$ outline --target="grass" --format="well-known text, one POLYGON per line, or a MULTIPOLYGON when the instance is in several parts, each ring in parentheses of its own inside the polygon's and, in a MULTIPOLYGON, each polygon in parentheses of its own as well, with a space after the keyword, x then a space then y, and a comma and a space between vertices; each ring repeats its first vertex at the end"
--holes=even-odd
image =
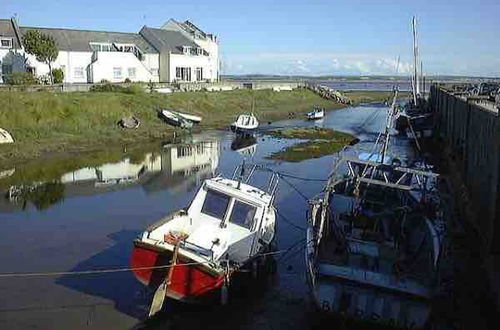
MULTIPOLYGON (((41 156, 50 156, 63 152, 77 152, 107 148, 111 146, 119 147, 172 137, 175 130, 158 119, 156 109, 167 108, 203 116, 203 122, 196 130, 216 129, 225 128, 241 113, 251 111, 252 98, 255 98, 255 113, 261 122, 271 121, 288 117, 289 113, 303 113, 308 111, 315 105, 331 109, 340 108, 344 106, 321 98, 310 91, 301 88, 290 92, 284 92, 239 90, 223 92, 181 92, 168 95, 155 93, 151 94, 138 91, 133 93, 113 92, 58 93, 54 92, 0 92, 0 126, 12 134, 16 142, 8 145, 0 145, 0 169, 41 156), (116 125, 119 119, 133 114, 141 120, 139 129, 129 130, 121 129, 116 125)), ((355 97, 357 92, 353 92, 349 97, 355 97)), ((362 100, 366 97, 363 91, 362 100)))
MULTIPOLYGON (((375 102, 381 102, 390 101, 393 96, 393 92, 387 91, 347 91, 342 93, 350 98, 354 104, 368 103, 375 102)), ((406 92, 400 92, 398 97, 407 97, 409 94, 406 92)))
POLYGON ((341 149, 346 145, 355 142, 356 138, 349 134, 329 129, 312 127, 314 128, 289 128, 282 130, 275 130, 268 132, 271 136, 289 139, 306 139, 310 141, 300 142, 286 148, 267 157, 269 159, 286 161, 291 162, 298 162, 309 159, 322 157, 334 153, 341 149))

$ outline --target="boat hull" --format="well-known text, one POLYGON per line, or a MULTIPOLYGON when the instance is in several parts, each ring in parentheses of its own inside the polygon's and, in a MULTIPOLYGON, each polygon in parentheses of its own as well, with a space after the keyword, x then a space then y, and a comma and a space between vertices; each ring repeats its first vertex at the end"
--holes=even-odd
MULTIPOLYGON (((180 255, 172 274, 171 283, 167 290, 167 296, 173 299, 185 302, 200 302, 206 299, 213 297, 223 285, 224 281, 224 275, 211 270, 209 266, 204 264, 197 264, 192 260, 184 256, 180 255)), ((170 251, 156 249, 152 246, 135 242, 130 261, 134 274, 139 281, 150 288, 155 289, 159 286, 166 277, 168 273, 168 268, 159 268, 164 265, 169 265, 172 257, 172 252, 170 251), (159 267, 155 269, 151 267, 159 267)))
POLYGON ((233 124, 230 127, 231 131, 237 134, 244 135, 252 135, 255 133, 256 129, 257 128, 243 128, 233 124))

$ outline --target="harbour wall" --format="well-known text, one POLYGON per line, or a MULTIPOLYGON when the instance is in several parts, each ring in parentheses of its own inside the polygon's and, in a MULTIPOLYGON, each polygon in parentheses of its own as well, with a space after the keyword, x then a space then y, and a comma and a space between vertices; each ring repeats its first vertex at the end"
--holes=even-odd
POLYGON ((481 249, 487 255, 500 255, 500 122, 498 110, 481 104, 469 99, 456 95, 439 85, 432 85, 430 92, 429 101, 436 115, 435 120, 437 134, 449 152, 450 160, 454 165, 460 182, 461 188, 459 192, 462 200, 461 206, 464 210, 460 214, 476 231, 482 244, 481 249))

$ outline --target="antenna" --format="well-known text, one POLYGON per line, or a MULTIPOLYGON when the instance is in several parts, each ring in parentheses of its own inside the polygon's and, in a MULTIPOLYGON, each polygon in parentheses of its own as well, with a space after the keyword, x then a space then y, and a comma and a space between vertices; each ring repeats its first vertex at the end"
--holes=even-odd
POLYGON ((417 33, 417 21, 416 16, 413 16, 412 20, 413 40, 413 53, 414 61, 413 65, 414 69, 413 86, 413 93, 414 103, 416 106, 417 102, 417 96, 420 92, 420 88, 418 78, 418 54, 417 33))

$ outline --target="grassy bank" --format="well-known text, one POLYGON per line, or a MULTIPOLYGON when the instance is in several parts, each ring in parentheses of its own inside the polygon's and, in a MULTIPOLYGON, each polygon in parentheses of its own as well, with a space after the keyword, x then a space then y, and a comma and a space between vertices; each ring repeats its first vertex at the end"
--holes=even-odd
POLYGON ((303 160, 322 157, 338 151, 348 144, 356 142, 356 138, 352 135, 330 129, 320 128, 289 128, 281 130, 274 130, 269 132, 269 135, 279 138, 292 139, 304 139, 309 141, 297 143, 271 155, 267 158, 271 159, 292 162, 299 162, 303 160))
MULTIPOLYGON (((16 143, 9 145, 0 145, 0 164, 5 163, 11 164, 44 155, 62 152, 77 152, 82 150, 97 149, 113 145, 126 145, 139 142, 168 138, 173 135, 174 129, 166 125, 157 118, 156 110, 160 108, 169 108, 203 116, 203 121, 198 130, 213 128, 225 128, 240 113, 250 111, 253 96, 255 100, 255 112, 261 121, 269 121, 286 118, 290 112, 302 113, 311 109, 314 104, 330 109, 343 106, 324 99, 307 90, 295 90, 291 92, 283 92, 238 90, 225 92, 185 92, 168 95, 139 93, 131 94, 115 92, 62 93, 42 92, 0 92, 0 126, 12 133, 16 143), (141 120, 140 128, 133 130, 124 130, 117 126, 118 119, 133 114, 141 120)), ((356 92, 350 95, 356 102, 366 99, 365 92, 358 98, 356 92)), ((379 95, 378 100, 385 98, 385 95, 379 95)))

